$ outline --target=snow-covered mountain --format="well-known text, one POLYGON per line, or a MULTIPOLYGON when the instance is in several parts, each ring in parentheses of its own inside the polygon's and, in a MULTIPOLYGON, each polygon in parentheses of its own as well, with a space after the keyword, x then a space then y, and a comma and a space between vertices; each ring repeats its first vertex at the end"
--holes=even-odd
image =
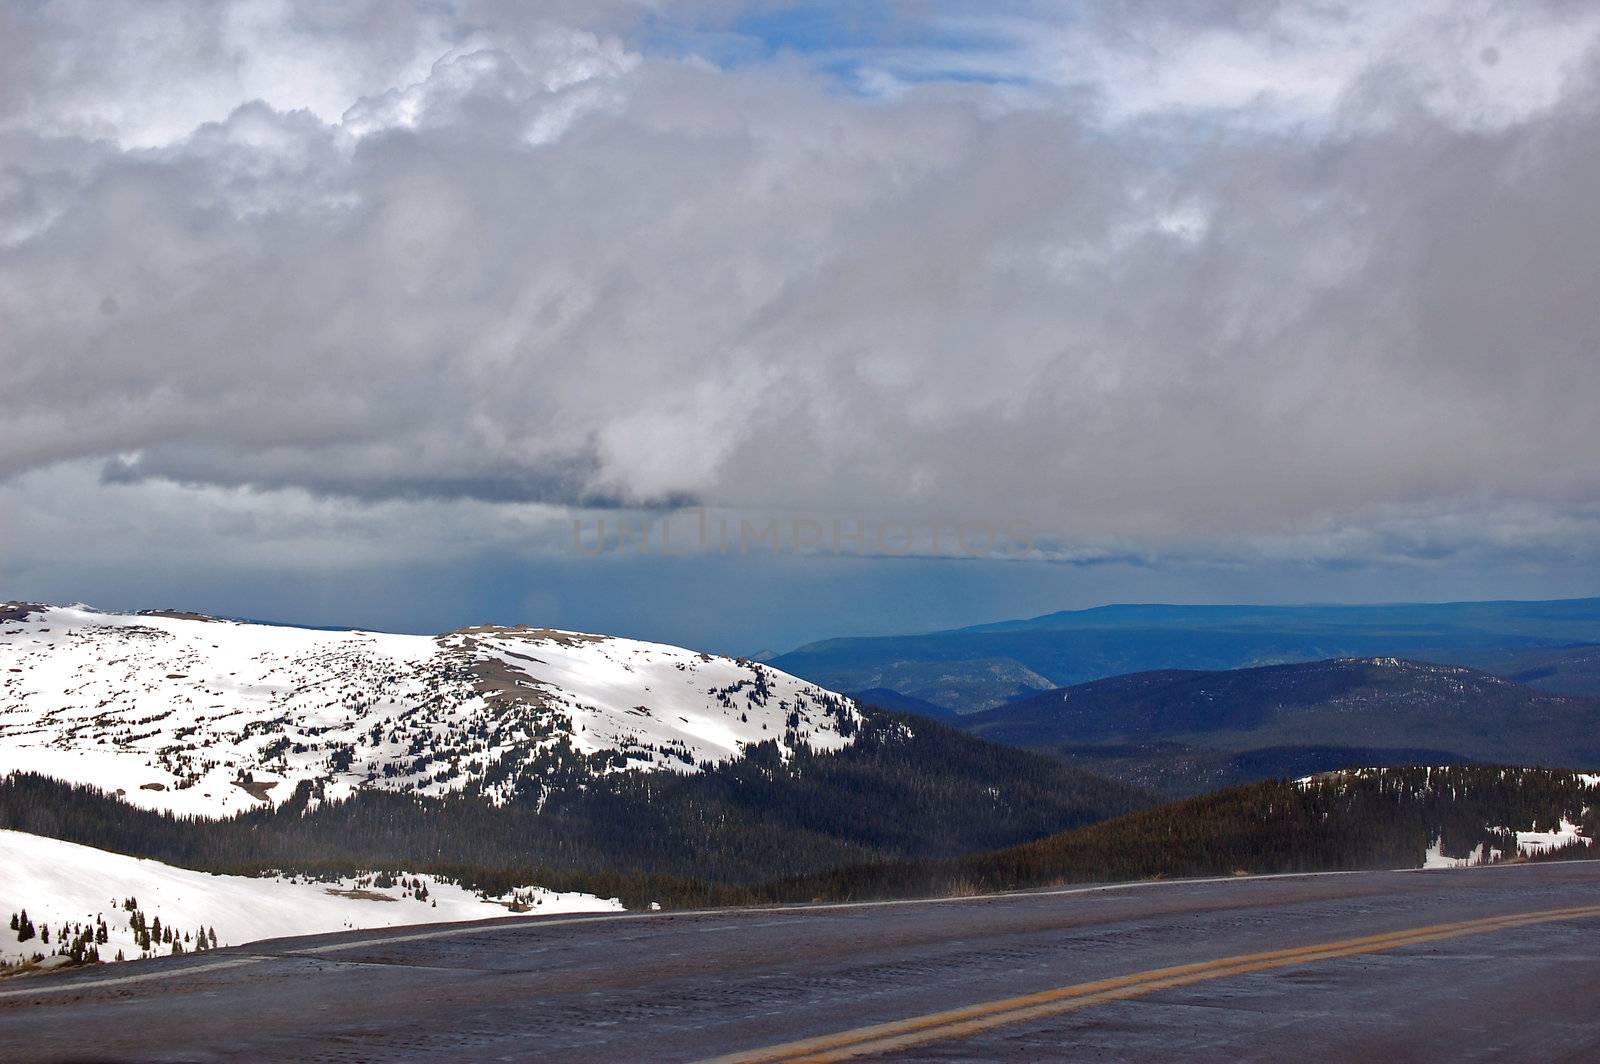
POLYGON ((262 939, 357 929, 476 920, 521 913, 544 914, 621 910, 617 900, 527 887, 491 899, 429 874, 381 873, 320 882, 302 877, 214 875, 12 830, 0 830, 0 919, 14 920, 18 926, 0 927, 0 969, 42 955, 67 960, 80 940, 79 959, 92 947, 99 960, 129 959, 233 945, 262 939))
POLYGON ((172 612, 113 614, 87 608, 11 603, 0 606, 0 773, 23 770, 100 787, 142 807, 214 817, 285 800, 305 780, 324 798, 338 798, 364 786, 428 794, 474 791, 493 801, 589 773, 635 769, 695 772, 704 764, 740 758, 750 745, 772 740, 785 755, 801 743, 823 751, 845 748, 857 732, 858 712, 851 700, 758 663, 628 639, 528 627, 473 627, 435 637, 305 629, 228 621, 172 612))

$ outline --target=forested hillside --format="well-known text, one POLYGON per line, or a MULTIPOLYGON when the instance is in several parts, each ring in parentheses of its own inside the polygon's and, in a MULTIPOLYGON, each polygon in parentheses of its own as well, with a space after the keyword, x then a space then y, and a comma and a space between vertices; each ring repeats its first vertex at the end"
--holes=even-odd
POLYGON ((838 899, 1020 889, 1078 882, 1112 882, 1146 878, 1419 867, 1430 861, 1587 856, 1600 832, 1600 776, 1548 769, 1467 766, 1442 768, 1391 768, 1332 773, 1304 781, 1277 780, 1226 789, 985 854, 935 861, 883 863, 798 879, 771 888, 776 895, 838 899))
POLYGON ((1462 663, 1502 675, 1518 683, 1553 693, 1586 696, 1600 696, 1600 643, 1587 642, 1553 648, 1492 651, 1458 654, 1457 658, 1462 663))
POLYGON ((775 742, 752 747, 745 758, 689 774, 621 771, 556 790, 539 801, 515 800, 497 806, 465 796, 436 797, 368 789, 337 801, 321 801, 309 781, 276 809, 260 809, 219 820, 198 820, 132 807, 99 791, 17 772, 0 781, 0 826, 191 867, 226 871, 256 868, 453 870, 473 883, 510 881, 623 896, 630 901, 671 900, 708 889, 676 884, 679 879, 734 886, 891 858, 952 856, 1034 839, 1152 804, 1146 792, 1074 769, 1046 756, 990 744, 933 723, 865 710, 860 733, 848 748, 825 753, 802 748, 785 761, 775 742))
POLYGON ((1469 668, 1389 658, 1358 658, 1219 671, 1168 670, 1114 677, 1046 693, 959 719, 959 726, 984 738, 1053 753, 1080 767, 1120 778, 1177 797, 1243 782, 1365 765, 1482 762, 1600 766, 1600 700, 1547 693, 1469 668))

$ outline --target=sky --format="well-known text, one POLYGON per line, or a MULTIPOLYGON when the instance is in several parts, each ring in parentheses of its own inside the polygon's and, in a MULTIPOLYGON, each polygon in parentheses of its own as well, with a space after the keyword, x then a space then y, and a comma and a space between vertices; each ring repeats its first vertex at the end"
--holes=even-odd
POLYGON ((607 631, 745 654, 829 636, 933 629, 1118 601, 1259 602, 1429 600, 1600 595, 1600 199, 1600 5, 1565 0, 1368 2, 822 3, 448 0, 346 3, 14 0, 0 5, 0 596, 413 631, 492 621, 607 631))

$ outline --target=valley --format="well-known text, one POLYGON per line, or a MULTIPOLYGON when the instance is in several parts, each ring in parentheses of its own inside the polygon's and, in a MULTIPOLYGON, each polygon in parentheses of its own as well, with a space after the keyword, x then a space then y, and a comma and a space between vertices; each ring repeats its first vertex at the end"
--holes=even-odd
POLYGON ((28 936, 12 945, 12 964, 63 955, 65 929, 79 960, 155 955, 174 944, 138 938, 159 911, 166 925, 221 927, 223 944, 268 934, 476 919, 497 908, 649 909, 959 895, 1118 879, 1466 865, 1585 856, 1600 833, 1598 776, 1526 765, 1595 762, 1597 700, 1541 691, 1475 670, 1383 656, 1216 671, 1168 670, 1107 678, 940 720, 919 714, 939 707, 883 688, 851 698, 765 665, 655 644, 546 629, 475 627, 431 637, 260 625, 165 612, 123 614, 21 603, 8 605, 0 635, 0 836, 30 876, 0 875, 0 900, 57 936, 53 952, 28 936), (93 942, 102 924, 138 945, 93 942), (241 904, 264 915, 240 924, 241 904))
POLYGON ((1217 671, 1166 670, 1115 677, 1048 692, 954 719, 956 726, 980 738, 1055 754, 1070 763, 1176 797, 1245 782, 1369 765, 1498 763, 1600 768, 1600 698, 1551 693, 1466 667, 1381 657, 1354 658, 1217 671))

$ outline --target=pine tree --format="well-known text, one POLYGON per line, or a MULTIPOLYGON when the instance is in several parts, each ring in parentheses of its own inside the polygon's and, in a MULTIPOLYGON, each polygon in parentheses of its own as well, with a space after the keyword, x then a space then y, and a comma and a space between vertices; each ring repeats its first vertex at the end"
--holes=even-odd
POLYGON ((10 928, 13 932, 19 930, 20 926, 19 915, 16 913, 12 913, 10 920, 10 928))

